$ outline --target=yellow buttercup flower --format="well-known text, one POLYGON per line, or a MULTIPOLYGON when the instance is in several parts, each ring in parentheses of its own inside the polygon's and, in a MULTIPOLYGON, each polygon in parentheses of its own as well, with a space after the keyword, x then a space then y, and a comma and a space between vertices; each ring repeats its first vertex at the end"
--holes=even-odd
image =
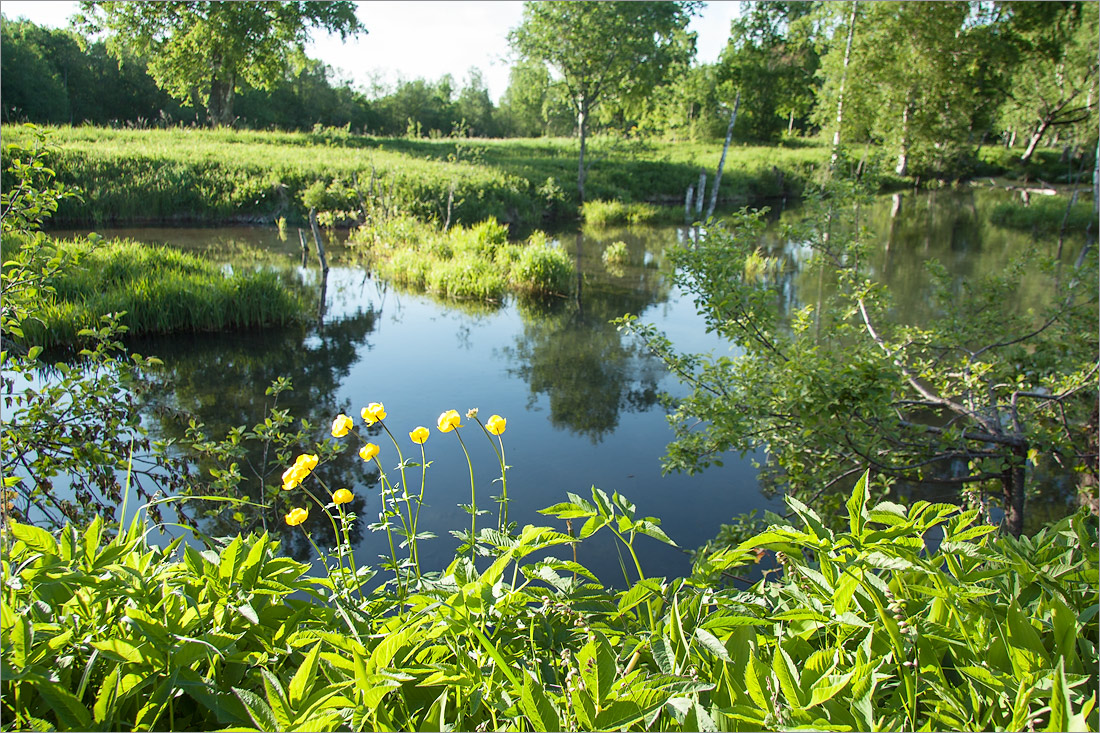
POLYGON ((454 429, 461 426, 460 421, 460 417, 457 411, 452 409, 445 412, 440 415, 437 421, 437 426, 440 431, 444 433, 449 432, 454 429))
POLYGON ((296 526, 300 525, 308 519, 308 510, 304 508, 293 508, 285 517, 286 523, 290 526, 296 526))
POLYGON ((317 455, 307 454, 302 454, 297 457, 294 465, 286 470, 282 475, 283 485, 283 490, 290 490, 301 484, 316 466, 319 460, 317 455))
POLYGON ((367 443, 359 450, 359 455, 363 460, 368 462, 373 458, 379 454, 381 448, 377 445, 372 443, 367 443))
POLYGON ((348 503, 352 501, 354 497, 353 493, 347 489, 342 488, 336 491, 332 496, 333 502, 338 505, 348 503))
POLYGON ((419 426, 409 433, 410 439, 415 443, 422 445, 429 438, 430 434, 429 430, 423 426, 419 426))
POLYGON ((283 490, 290 490, 301 484, 302 481, 309 475, 309 471, 303 467, 296 464, 288 469, 282 474, 283 486, 283 490))
POLYGON ((333 420, 331 431, 333 437, 340 438, 348 434, 353 426, 353 420, 346 415, 340 414, 333 420))
POLYGON ((506 419, 494 414, 489 419, 486 424, 486 429, 491 433, 499 436, 506 430, 506 419))
POLYGON ((367 425, 371 425, 378 421, 385 419, 386 413, 381 403, 370 403, 367 407, 362 408, 361 415, 367 425))

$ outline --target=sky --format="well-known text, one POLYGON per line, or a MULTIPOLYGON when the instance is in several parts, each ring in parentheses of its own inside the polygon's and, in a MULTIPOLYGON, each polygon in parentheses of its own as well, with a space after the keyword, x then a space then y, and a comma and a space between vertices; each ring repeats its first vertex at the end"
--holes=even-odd
MULTIPOLYGON (((479 68, 492 99, 497 103, 507 87, 511 60, 507 39, 507 33, 521 22, 522 2, 510 0, 369 0, 357 3, 359 20, 367 27, 368 34, 342 43, 337 35, 315 34, 306 51, 310 57, 320 59, 337 70, 339 79, 348 79, 357 87, 369 92, 373 86, 392 87, 397 81, 421 78, 433 81, 450 72, 458 87, 465 86, 471 66, 479 68)), ((715 62, 726 43, 731 19, 737 16, 739 1, 719 0, 707 4, 689 27, 697 33, 698 62, 705 63, 715 62)), ((0 11, 11 20, 23 16, 39 25, 63 28, 78 8, 78 3, 59 0, 3 0, 0 11)))

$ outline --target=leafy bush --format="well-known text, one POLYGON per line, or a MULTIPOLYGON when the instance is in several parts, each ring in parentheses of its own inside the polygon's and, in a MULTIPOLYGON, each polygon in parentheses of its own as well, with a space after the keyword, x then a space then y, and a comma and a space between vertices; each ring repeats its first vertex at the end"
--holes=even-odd
MULTIPOLYGON (((945 504, 868 505, 865 476, 847 502, 849 531, 831 532, 808 506, 789 500, 800 529, 777 519, 760 535, 701 560, 693 579, 646 578, 632 546, 639 534, 670 543, 653 518, 639 516, 629 500, 593 488, 590 501, 574 494, 542 513, 583 523, 575 538, 547 527, 502 525, 479 532, 476 550, 490 555, 480 567, 461 553, 442 573, 413 574, 415 552, 392 566, 393 579, 369 592, 364 585, 372 570, 347 568, 344 548, 324 578, 307 575, 308 566, 281 556, 268 534, 212 540, 205 551, 176 540, 163 549, 148 544, 148 523, 137 520, 114 536, 99 517, 81 533, 69 526, 57 534, 13 522, 3 535, 3 717, 14 728, 207 730, 225 727, 267 730, 405 729, 640 730, 758 730, 805 727, 821 730, 1096 730, 1097 721, 1096 527, 1081 513, 1026 539, 993 536, 994 526, 972 525, 975 515, 945 504), (604 530, 613 533, 628 551, 636 571, 623 590, 610 589, 575 561, 553 559, 546 554, 604 530), (763 552, 775 552, 782 573, 741 592, 698 581, 702 572, 735 572, 763 552)), ((382 479, 387 532, 406 501, 411 519, 415 501, 382 479)), ((325 511, 347 523, 338 491, 325 511)))

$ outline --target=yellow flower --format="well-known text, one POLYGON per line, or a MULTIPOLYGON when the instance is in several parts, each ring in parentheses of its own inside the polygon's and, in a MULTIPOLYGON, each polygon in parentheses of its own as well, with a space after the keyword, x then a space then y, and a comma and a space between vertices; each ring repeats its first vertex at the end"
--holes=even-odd
POLYGON ((452 409, 445 412, 440 415, 437 421, 437 426, 440 431, 444 433, 449 432, 455 428, 461 427, 460 421, 460 417, 457 411, 452 409))
POLYGON ((345 436, 353 426, 353 420, 346 415, 340 414, 334 419, 331 430, 333 437, 340 438, 345 436))
POLYGON ((282 475, 283 483, 282 490, 290 490, 301 484, 316 466, 319 460, 317 455, 307 454, 302 454, 297 457, 294 465, 286 470, 282 475))
POLYGON ((378 421, 385 419, 386 413, 381 403, 371 403, 361 411, 361 416, 367 425, 371 425, 378 421))
POLYGON ((410 439, 415 443, 423 445, 431 434, 425 426, 419 426, 409 433, 410 439))
POLYGON ((305 522, 308 517, 308 510, 304 508, 293 508, 285 517, 286 523, 290 526, 297 526, 305 522))
POLYGON ((302 466, 295 464, 284 472, 282 476, 283 483, 282 490, 291 490, 300 484, 311 472, 302 466))
POLYGON ((377 445, 372 443, 367 443, 359 450, 359 455, 363 460, 368 462, 373 458, 379 454, 381 448, 377 445))
POLYGON ((348 503, 353 500, 354 496, 349 490, 342 488, 335 492, 332 497, 334 503, 338 505, 348 503))
POLYGON ((486 429, 491 433, 499 436, 506 430, 506 419, 494 414, 489 419, 486 424, 486 429))

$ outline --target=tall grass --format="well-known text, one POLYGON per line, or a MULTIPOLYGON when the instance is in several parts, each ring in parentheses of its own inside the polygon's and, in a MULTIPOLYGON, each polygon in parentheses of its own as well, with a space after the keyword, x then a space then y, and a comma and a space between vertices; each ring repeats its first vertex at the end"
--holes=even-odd
MULTIPOLYGON (((56 249, 67 265, 46 283, 54 292, 45 294, 35 315, 23 326, 27 342, 45 346, 70 345, 79 342, 81 329, 97 327, 101 315, 125 311, 122 323, 134 335, 186 331, 199 332, 286 324, 298 320, 307 308, 303 291, 273 271, 238 272, 226 273, 213 264, 189 254, 127 240, 102 241, 79 239, 56 242, 56 249)), ((14 239, 4 241, 5 256, 21 243, 14 239)))
POLYGON ((458 226, 444 232, 429 224, 407 216, 400 216, 377 224, 358 228, 349 239, 349 245, 361 247, 375 270, 382 278, 415 290, 424 290, 445 298, 499 301, 508 292, 535 294, 565 294, 571 291, 574 265, 567 254, 551 244, 544 233, 537 231, 522 243, 508 243, 507 228, 492 218, 470 227, 458 226))
MULTIPOLYGON (((553 220, 577 218, 579 205, 576 189, 577 141, 570 139, 522 140, 414 140, 291 133, 185 129, 120 130, 90 127, 51 128, 51 138, 61 148, 52 162, 62 182, 83 189, 85 200, 64 202, 53 221, 58 225, 88 223, 275 221, 280 217, 299 224, 306 212, 301 196, 312 184, 357 181, 365 199, 378 198, 388 198, 400 212, 425 220, 446 221, 450 200, 451 222, 469 225, 491 218, 525 230, 553 220)), ((681 205, 687 186, 696 184, 701 170, 711 179, 721 153, 721 143, 624 144, 599 137, 592 144, 594 163, 586 183, 586 198, 681 205)), ((762 197, 799 194, 805 181, 828 154, 825 147, 812 145, 799 148, 734 147, 727 159, 720 199, 737 206, 762 197)), ((16 127, 4 129, 5 141, 17 142, 28 133, 16 127)))

